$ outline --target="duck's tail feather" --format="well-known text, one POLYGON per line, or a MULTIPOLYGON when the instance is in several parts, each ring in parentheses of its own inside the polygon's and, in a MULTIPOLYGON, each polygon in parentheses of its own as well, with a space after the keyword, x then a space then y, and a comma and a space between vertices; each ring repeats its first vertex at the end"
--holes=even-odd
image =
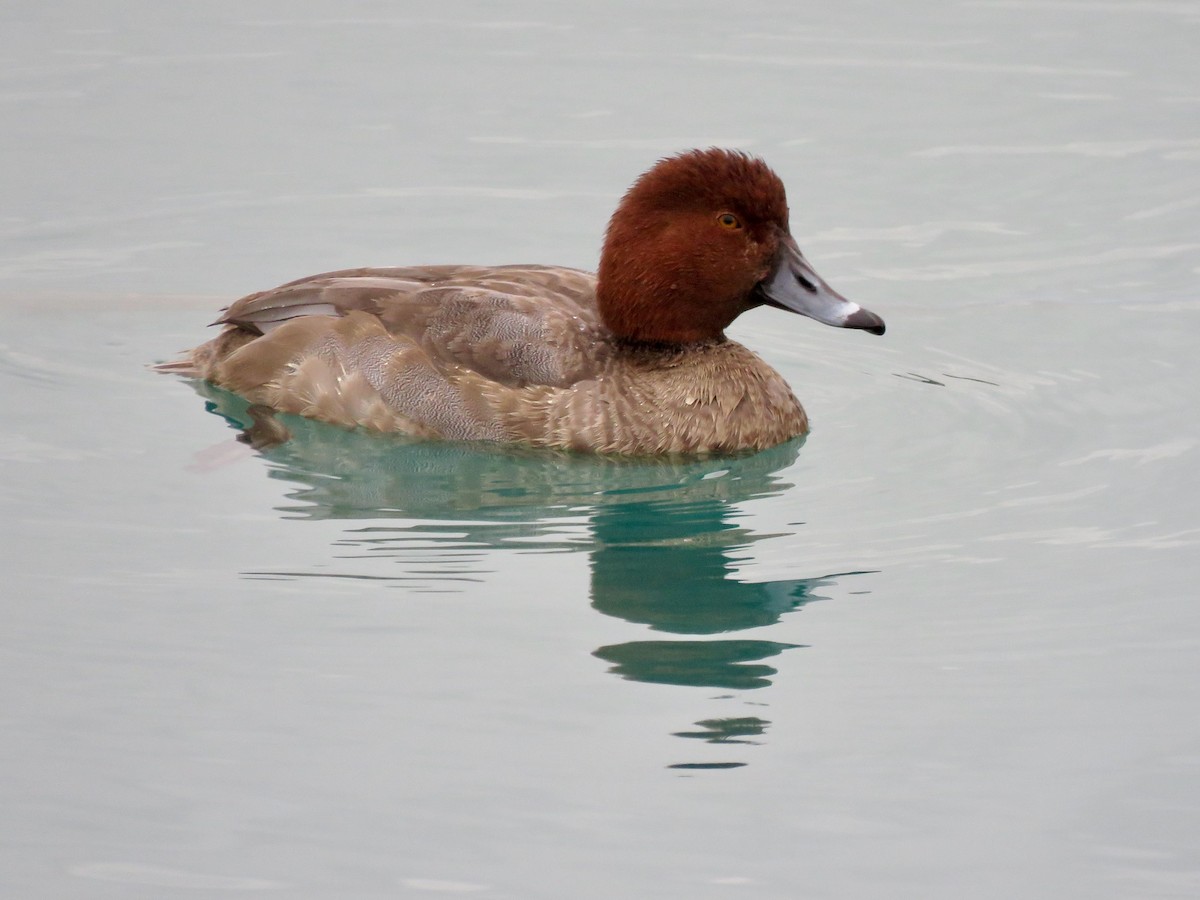
POLYGON ((186 355, 180 359, 159 363, 151 366, 152 370, 160 373, 177 375, 188 378, 198 378, 202 376, 192 352, 188 351, 186 355))
POLYGON ((258 338, 258 333, 246 331, 235 326, 229 326, 213 339, 187 351, 179 359, 157 364, 153 368, 157 371, 189 378, 212 380, 218 364, 240 347, 258 338))

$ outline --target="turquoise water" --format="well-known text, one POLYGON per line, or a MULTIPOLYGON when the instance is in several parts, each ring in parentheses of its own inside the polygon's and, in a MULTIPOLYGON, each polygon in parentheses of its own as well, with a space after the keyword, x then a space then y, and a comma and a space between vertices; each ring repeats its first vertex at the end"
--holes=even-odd
POLYGON ((1200 609, 1198 605, 1200 217, 1200 13, 1187 3, 929 3, 795 9, 766 3, 580 11, 565 4, 453 5, 443 17, 375 4, 64 5, 5 9, 0 95, 0 491, 3 519, 0 655, 0 885, 9 897, 181 897, 269 891, 285 897, 1046 897, 1193 897, 1200 889, 1200 609), (814 420, 808 440, 732 460, 630 462, 363 435, 284 417, 288 440, 278 446, 237 397, 147 369, 201 339, 217 308, 240 294, 312 272, 359 264, 531 261, 590 266, 618 193, 658 155, 706 143, 732 143, 765 155, 788 183, 795 232, 822 275, 889 323, 879 339, 760 309, 734 330, 787 376, 814 420))

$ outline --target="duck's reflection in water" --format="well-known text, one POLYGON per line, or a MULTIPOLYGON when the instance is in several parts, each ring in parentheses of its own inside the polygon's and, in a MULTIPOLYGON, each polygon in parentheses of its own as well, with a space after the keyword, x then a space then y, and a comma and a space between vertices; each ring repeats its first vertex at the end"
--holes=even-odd
MULTIPOLYGON (((747 491, 740 496, 690 498, 681 502, 653 501, 597 507, 592 517, 595 542, 591 554, 592 603, 599 611, 664 632, 683 635, 715 635, 772 625, 784 614, 817 597, 813 592, 821 578, 753 583, 737 581, 733 555, 765 536, 737 526, 735 500, 776 493, 790 486, 771 476, 794 460, 797 447, 791 447, 768 467, 746 478, 741 460, 725 461, 747 491)), ((599 648, 594 654, 612 664, 611 672, 636 681, 741 691, 768 687, 778 670, 763 661, 801 645, 757 639, 709 639, 701 640, 637 640, 599 648)), ((700 730, 676 731, 677 735, 727 747, 763 735, 770 722, 756 715, 697 721, 700 730)), ((729 762, 675 763, 678 769, 734 768, 744 764, 729 762)))
MULTIPOLYGON (((507 549, 582 550, 590 554, 590 602, 600 613, 673 635, 724 635, 766 626, 818 596, 813 591, 832 577, 751 583, 737 580, 737 561, 754 542, 775 536, 741 527, 738 503, 779 494, 792 487, 778 476, 797 459, 800 441, 748 456, 715 459, 619 460, 483 445, 425 442, 348 432, 296 417, 277 417, 223 391, 196 384, 210 409, 241 431, 238 439, 260 450, 270 466, 270 475, 295 485, 283 512, 296 517, 345 520, 362 524, 345 532, 337 546, 368 551, 357 557, 339 553, 339 571, 245 573, 257 577, 342 577, 392 581, 410 588, 455 589, 457 581, 487 579, 486 555, 507 549), (381 562, 394 570, 380 573, 381 562)), ((594 654, 625 679, 739 692, 768 686, 777 669, 764 662, 800 645, 759 639, 706 637, 702 639, 635 640, 598 648, 594 654)), ((703 719, 677 735, 726 746, 761 738, 770 722, 758 716, 703 719)), ((743 763, 678 763, 683 768, 729 768, 743 763)))

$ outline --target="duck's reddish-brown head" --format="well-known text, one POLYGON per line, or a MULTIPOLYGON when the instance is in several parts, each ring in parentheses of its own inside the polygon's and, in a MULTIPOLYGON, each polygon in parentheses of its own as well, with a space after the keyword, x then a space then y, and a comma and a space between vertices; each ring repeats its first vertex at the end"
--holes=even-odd
POLYGON ((765 303, 807 315, 829 324, 883 333, 883 320, 838 295, 814 273, 789 233, 787 197, 781 179, 761 160, 736 151, 714 149, 690 151, 662 160, 639 178, 627 192, 610 221, 599 267, 597 295, 600 313, 607 327, 619 338, 643 342, 683 344, 720 339, 726 327, 743 311, 765 303))

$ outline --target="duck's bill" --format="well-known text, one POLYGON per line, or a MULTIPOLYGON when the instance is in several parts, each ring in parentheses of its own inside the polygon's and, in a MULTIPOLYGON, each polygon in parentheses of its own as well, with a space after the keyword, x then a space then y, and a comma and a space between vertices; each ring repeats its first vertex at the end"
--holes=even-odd
POLYGON ((806 260, 790 235, 782 239, 779 257, 775 269, 758 287, 764 301, 770 305, 807 316, 826 324, 839 327, 860 329, 879 335, 885 333, 885 323, 880 317, 844 297, 827 285, 806 260))

